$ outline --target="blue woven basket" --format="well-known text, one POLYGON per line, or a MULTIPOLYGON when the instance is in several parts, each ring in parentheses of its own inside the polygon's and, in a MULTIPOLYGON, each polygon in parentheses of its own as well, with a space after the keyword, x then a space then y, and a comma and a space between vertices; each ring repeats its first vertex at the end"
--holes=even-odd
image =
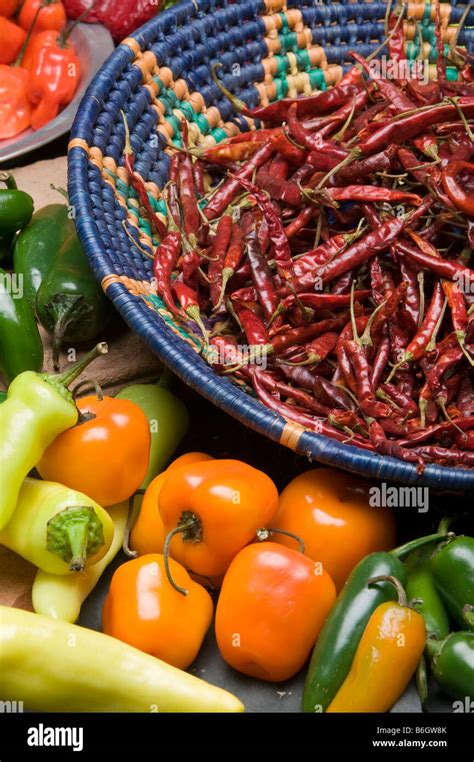
MULTIPOLYGON (((146 181, 151 202, 159 214, 163 212, 159 194, 167 179, 169 159, 157 137, 157 130, 180 144, 180 119, 187 118, 192 141, 211 144, 249 126, 246 119, 237 115, 211 79, 211 64, 220 61, 223 82, 251 107, 267 100, 328 87, 341 77, 350 48, 367 57, 384 37, 385 2, 353 2, 323 3, 318 0, 246 0, 237 3, 226 0, 188 0, 159 15, 122 43, 101 69, 83 99, 72 132, 69 154, 69 195, 76 212, 77 231, 97 277, 122 316, 168 366, 190 386, 249 427, 312 459, 367 476, 441 488, 474 489, 474 471, 429 465, 420 477, 413 465, 342 444, 283 420, 225 377, 218 376, 195 351, 193 338, 182 331, 150 290, 151 262, 142 251, 152 252, 155 241, 147 221, 140 218, 136 196, 130 189, 121 163, 125 137, 121 111, 125 113, 136 158, 136 169, 146 181)), ((435 61, 433 24, 434 6, 418 2, 409 4, 423 39, 423 56, 435 61)), ((465 6, 454 1, 442 5, 445 41, 449 42, 465 6)), ((474 38, 474 11, 469 13, 457 43, 472 49, 474 38)), ((416 57, 420 51, 420 33, 415 30, 407 47, 407 56, 416 57)))

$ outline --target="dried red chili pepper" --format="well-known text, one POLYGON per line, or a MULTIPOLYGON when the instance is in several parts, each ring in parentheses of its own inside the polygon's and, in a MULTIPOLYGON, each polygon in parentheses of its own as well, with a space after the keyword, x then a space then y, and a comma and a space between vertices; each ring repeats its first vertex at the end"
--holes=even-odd
POLYGON ((181 237, 179 233, 175 232, 169 232, 164 238, 157 248, 155 252, 153 263, 153 273, 156 283, 157 292, 170 312, 178 317, 186 317, 184 312, 176 307, 171 289, 171 277, 181 252, 181 237))
POLYGON ((240 191, 241 181, 251 178, 254 171, 266 162, 273 154, 275 150, 270 140, 261 145, 258 150, 246 164, 232 177, 228 179, 219 187, 203 210, 205 216, 208 220, 212 220, 220 216, 223 211, 228 207, 240 191))

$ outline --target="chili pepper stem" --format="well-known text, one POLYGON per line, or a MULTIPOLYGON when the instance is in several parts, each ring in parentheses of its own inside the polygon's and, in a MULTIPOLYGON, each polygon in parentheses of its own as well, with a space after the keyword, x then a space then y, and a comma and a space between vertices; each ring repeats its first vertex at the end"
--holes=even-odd
POLYGON ((411 541, 390 551, 391 555, 401 559, 407 555, 412 551, 429 544, 431 544, 445 540, 450 539, 450 533, 446 532, 438 532, 431 535, 428 535, 411 541))
POLYGON ((427 638, 426 643, 425 650, 431 661, 438 656, 441 651, 443 647, 444 641, 438 641, 431 638, 427 638))
POLYGON ((424 655, 422 655, 415 674, 416 685, 423 713, 427 711, 427 704, 429 696, 428 690, 427 671, 426 659, 424 655))
POLYGON ((165 569, 168 580, 173 588, 182 595, 187 596, 189 592, 186 588, 179 586, 173 579, 169 565, 170 551, 170 543, 174 536, 180 533, 183 533, 183 541, 200 542, 202 535, 202 524, 200 518, 195 514, 189 511, 182 512, 182 514, 177 526, 169 532, 165 540, 163 553, 165 569))
POLYGON ((101 355, 107 354, 108 350, 108 346, 106 342, 102 342, 97 345, 80 360, 75 363, 71 368, 61 374, 49 376, 45 374, 42 377, 46 380, 55 385, 64 387, 68 387, 82 372, 92 361, 101 355))
POLYGON ((130 536, 137 517, 135 513, 135 498, 139 495, 145 495, 145 489, 138 489, 129 499, 127 522, 124 535, 122 547, 123 551, 128 558, 135 558, 139 556, 138 551, 130 549, 130 536))
POLYGON ((37 8, 29 29, 19 53, 16 59, 12 65, 14 67, 21 66, 26 50, 31 39, 38 19, 38 17, 41 11, 48 3, 44 1, 37 8))
POLYGON ((59 556, 69 564, 69 569, 74 572, 81 571, 85 568, 87 556, 95 554, 104 543, 103 527, 92 507, 84 505, 76 505, 63 509, 47 522, 47 550, 59 556))
POLYGON ((214 82, 222 93, 230 102, 237 112, 242 112, 247 109, 246 104, 229 91, 222 83, 217 76, 216 70, 223 67, 221 63, 213 63, 211 70, 211 75, 214 82))
POLYGON ((370 585, 385 581, 391 583, 395 588, 397 592, 399 605, 404 607, 408 607, 408 603, 407 596, 402 584, 396 577, 392 576, 381 575, 369 579, 367 584, 370 585))
POLYGON ((200 315, 200 311, 198 305, 192 305, 187 307, 185 311, 189 318, 195 322, 198 326, 202 334, 204 342, 206 346, 209 344, 209 333, 205 327, 200 315))
POLYGON ((260 528, 256 530, 256 536, 258 541, 265 541, 269 540, 272 535, 276 534, 280 534, 291 538, 298 542, 299 546, 299 550, 304 556, 305 550, 305 545, 304 541, 300 537, 295 534, 288 531, 275 528, 260 528))
POLYGON ((470 604, 466 604, 463 608, 462 612, 462 616, 465 621, 471 629, 474 625, 474 606, 470 604))

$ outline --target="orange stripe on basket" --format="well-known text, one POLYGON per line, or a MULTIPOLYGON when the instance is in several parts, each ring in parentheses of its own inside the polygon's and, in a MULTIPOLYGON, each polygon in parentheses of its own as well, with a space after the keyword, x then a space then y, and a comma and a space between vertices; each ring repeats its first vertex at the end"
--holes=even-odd
POLYGON ((73 148, 81 148, 88 154, 89 154, 90 148, 86 141, 82 139, 78 138, 75 138, 68 142, 68 150, 71 150, 73 148))
POLYGON ((301 435, 307 431, 302 425, 297 423, 287 422, 284 427, 282 433, 280 437, 280 444, 294 451, 296 451, 301 435))
POLYGON ((127 37, 129 38, 124 39, 121 44, 126 45, 137 55, 141 50, 140 46, 136 39, 132 37, 127 37))

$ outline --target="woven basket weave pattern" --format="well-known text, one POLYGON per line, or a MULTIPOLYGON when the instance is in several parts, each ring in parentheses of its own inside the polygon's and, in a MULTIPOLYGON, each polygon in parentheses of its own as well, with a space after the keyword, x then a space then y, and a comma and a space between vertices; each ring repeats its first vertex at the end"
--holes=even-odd
MULTIPOLYGON (((185 326, 176 325, 150 285, 152 252, 158 242, 147 220, 141 217, 136 193, 130 186, 121 160, 126 137, 122 112, 129 127, 137 172, 144 178, 151 203, 159 215, 166 215, 160 192, 167 180, 169 161, 166 140, 181 146, 180 121, 187 119, 191 143, 208 146, 251 126, 251 121, 236 114, 211 78, 211 64, 219 61, 221 81, 251 107, 285 96, 293 97, 336 84, 348 64, 348 51, 352 48, 367 57, 384 37, 385 2, 355 2, 321 3, 310 0, 289 3, 282 0, 249 0, 242 2, 192 0, 159 15, 122 44, 99 72, 84 98, 73 129, 69 155, 69 189, 79 235, 102 286, 127 321, 184 380, 244 423, 289 447, 321 461, 368 475, 447 487, 474 488, 474 472, 431 466, 419 478, 413 465, 343 445, 284 421, 229 381, 216 375, 196 353, 200 343, 185 326)), ((417 2, 408 4, 408 17, 418 21, 404 21, 407 55, 434 61, 434 5, 417 2)), ((465 5, 442 3, 443 37, 446 45, 451 41, 465 5)), ((457 43, 472 49, 474 38, 474 11, 470 13, 457 43)))

